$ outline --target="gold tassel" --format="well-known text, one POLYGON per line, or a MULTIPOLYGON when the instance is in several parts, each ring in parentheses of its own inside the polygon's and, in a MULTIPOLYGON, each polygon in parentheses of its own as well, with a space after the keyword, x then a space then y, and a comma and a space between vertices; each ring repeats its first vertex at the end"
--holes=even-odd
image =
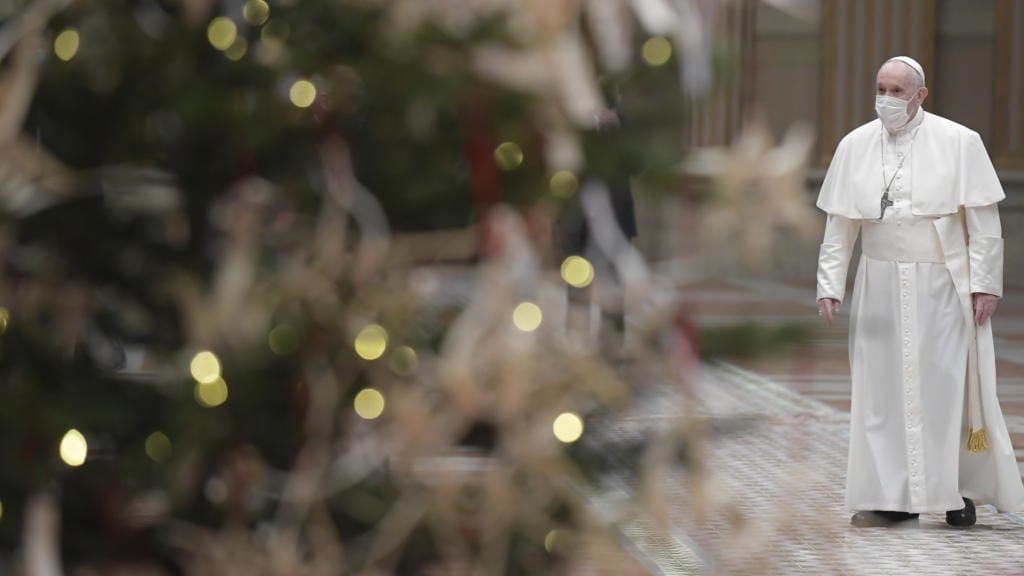
POLYGON ((989 445, 986 432, 984 428, 973 430, 969 432, 967 443, 968 450, 973 453, 982 452, 988 449, 989 445))

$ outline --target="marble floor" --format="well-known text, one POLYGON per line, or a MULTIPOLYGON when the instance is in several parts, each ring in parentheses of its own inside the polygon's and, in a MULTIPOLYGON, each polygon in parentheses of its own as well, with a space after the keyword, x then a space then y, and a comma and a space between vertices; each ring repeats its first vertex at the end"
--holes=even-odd
MULTIPOLYGON (((987 506, 979 507, 977 525, 967 530, 947 527, 942 514, 924 514, 917 525, 900 528, 851 528, 843 496, 848 439, 850 378, 846 362, 846 324, 844 315, 835 327, 815 331, 810 340, 788 346, 767 357, 733 359, 704 368, 694 396, 699 414, 711 422, 714 433, 705 443, 701 459, 701 484, 688 480, 686 471, 665 475, 661 489, 664 504, 655 514, 641 513, 622 523, 623 539, 637 550, 652 574, 815 574, 896 575, 1024 574, 1024 517, 999 513, 987 506)), ((762 323, 817 322, 813 286, 768 282, 715 280, 692 283, 681 287, 699 325, 710 326, 752 321, 762 323)), ((1020 462, 1024 454, 1024 286, 1010 286, 994 322, 999 366, 999 394, 1020 462)), ((672 407, 685 401, 673 391, 661 387, 632 418, 648 427, 675 417, 672 407)), ((611 487, 598 497, 614 504, 617 495, 638 490, 625 479, 620 487, 611 487)), ((636 434, 627 419, 607 434, 636 434)))

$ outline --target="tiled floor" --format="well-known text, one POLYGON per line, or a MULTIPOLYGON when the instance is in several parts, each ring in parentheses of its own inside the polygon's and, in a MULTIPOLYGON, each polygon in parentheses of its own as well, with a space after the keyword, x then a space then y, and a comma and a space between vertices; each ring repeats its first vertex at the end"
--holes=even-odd
MULTIPOLYGON (((792 346, 772 357, 737 361, 741 367, 726 365, 707 367, 695 395, 701 414, 718 425, 702 456, 705 482, 698 487, 683 469, 665 478, 668 526, 660 531, 642 513, 623 526, 623 535, 648 559, 653 574, 815 574, 898 575, 1024 574, 1024 517, 997 513, 988 506, 979 507, 978 524, 967 531, 947 527, 941 514, 923 514, 919 525, 898 529, 852 529, 843 499, 847 450, 850 382, 846 354, 846 325, 844 316, 836 327, 820 331, 810 342, 792 346)), ((716 281, 691 284, 682 288, 701 325, 720 325, 753 318, 773 323, 793 321, 817 322, 812 286, 804 289, 788 284, 716 281)), ((1024 287, 1010 288, 994 324, 999 365, 999 394, 1020 460, 1024 458, 1024 287)), ((636 417, 653 426, 673 416, 665 407, 685 401, 667 390, 659 391, 664 397, 647 402, 647 412, 636 417)))

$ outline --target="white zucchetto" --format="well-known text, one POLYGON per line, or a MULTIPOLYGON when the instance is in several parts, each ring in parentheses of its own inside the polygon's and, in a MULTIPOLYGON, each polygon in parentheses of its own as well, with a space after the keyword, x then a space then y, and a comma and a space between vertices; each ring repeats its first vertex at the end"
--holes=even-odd
POLYGON ((905 64, 913 69, 921 79, 922 85, 924 85, 926 77, 922 66, 915 60, 907 56, 896 56, 886 60, 886 63, 893 61, 898 61, 905 64))

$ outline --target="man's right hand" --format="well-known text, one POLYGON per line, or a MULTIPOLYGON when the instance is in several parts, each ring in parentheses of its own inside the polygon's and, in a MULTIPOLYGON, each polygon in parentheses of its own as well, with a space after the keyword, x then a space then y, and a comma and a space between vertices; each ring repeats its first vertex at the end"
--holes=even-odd
POLYGON ((841 304, 839 300, 832 298, 823 298, 817 301, 819 314, 830 327, 833 323, 834 314, 837 314, 840 308, 841 304))

